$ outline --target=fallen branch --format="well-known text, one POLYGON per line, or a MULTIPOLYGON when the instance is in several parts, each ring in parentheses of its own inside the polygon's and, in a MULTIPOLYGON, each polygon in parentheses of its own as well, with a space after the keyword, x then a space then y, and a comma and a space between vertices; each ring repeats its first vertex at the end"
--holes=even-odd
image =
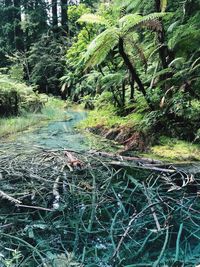
POLYGON ((157 160, 151 159, 152 158, 137 157, 123 156, 119 154, 115 154, 106 152, 95 151, 92 150, 88 152, 90 153, 90 154, 98 156, 110 158, 115 159, 122 161, 132 161, 140 163, 153 164, 162 164, 162 162, 157 160))

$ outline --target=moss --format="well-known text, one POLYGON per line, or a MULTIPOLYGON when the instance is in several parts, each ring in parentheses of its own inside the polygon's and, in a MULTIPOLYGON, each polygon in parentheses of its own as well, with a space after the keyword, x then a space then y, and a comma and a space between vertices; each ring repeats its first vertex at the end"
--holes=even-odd
POLYGON ((161 137, 160 137, 157 145, 151 147, 151 151, 150 153, 145 155, 146 156, 150 156, 154 158, 158 158, 163 160, 172 161, 196 161, 200 160, 200 145, 191 143, 173 138, 163 136, 161 137))
MULTIPOLYGON (((161 136, 158 140, 156 145, 154 145, 149 149, 149 153, 141 154, 140 155, 147 157, 158 159, 166 161, 176 162, 185 161, 195 161, 200 160, 200 145, 191 143, 181 140, 174 138, 170 138, 165 136, 161 136)), ((140 128, 142 123, 143 115, 137 112, 129 114, 128 116, 122 117, 116 115, 116 109, 112 105, 108 105, 102 109, 98 109, 89 112, 87 119, 80 123, 80 127, 83 128, 104 127, 109 129, 110 128, 121 127, 125 126, 136 130, 140 128)))

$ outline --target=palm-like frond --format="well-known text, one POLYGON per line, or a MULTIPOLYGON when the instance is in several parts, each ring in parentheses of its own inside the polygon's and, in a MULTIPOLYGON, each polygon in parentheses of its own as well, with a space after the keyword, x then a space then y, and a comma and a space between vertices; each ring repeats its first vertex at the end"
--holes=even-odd
POLYGON ((142 16, 138 14, 130 14, 126 15, 119 20, 119 27, 122 28, 123 33, 124 32, 128 32, 130 28, 132 28, 137 25, 137 24, 141 22, 142 18, 142 16))
POLYGON ((111 86, 121 86, 122 82, 123 81, 125 77, 125 73, 123 72, 119 72, 115 73, 110 73, 102 77, 101 81, 103 89, 104 88, 110 89, 111 86))
POLYGON ((158 18, 164 17, 165 13, 151 13, 151 14, 144 16, 142 16, 138 14, 130 14, 125 16, 120 19, 119 24, 119 25, 122 30, 122 32, 124 35, 133 30, 135 27, 140 26, 145 26, 154 30, 160 30, 161 28, 160 23, 158 20, 158 18))
POLYGON ((119 36, 120 32, 116 27, 111 27, 103 32, 94 39, 88 47, 87 51, 84 57, 85 58, 86 68, 96 66, 94 65, 98 65, 103 62, 109 53, 117 44, 119 40, 119 36))
POLYGON ((119 0, 115 0, 114 3, 117 6, 128 8, 127 9, 129 12, 130 10, 133 11, 138 10, 138 9, 144 1, 145 0, 122 0, 124 1, 119 0))
POLYGON ((104 17, 94 14, 85 14, 81 16, 78 20, 79 24, 81 21, 81 23, 83 22, 93 24, 97 24, 109 26, 109 21, 107 21, 104 17))

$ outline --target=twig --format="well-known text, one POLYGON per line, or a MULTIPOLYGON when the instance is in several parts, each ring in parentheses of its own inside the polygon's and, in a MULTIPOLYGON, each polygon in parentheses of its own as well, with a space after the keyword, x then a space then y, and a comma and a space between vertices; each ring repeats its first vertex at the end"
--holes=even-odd
POLYGON ((15 206, 23 208, 37 209, 38 210, 48 211, 52 211, 54 210, 50 209, 42 207, 37 206, 33 206, 29 205, 31 206, 27 205, 18 204, 15 206))

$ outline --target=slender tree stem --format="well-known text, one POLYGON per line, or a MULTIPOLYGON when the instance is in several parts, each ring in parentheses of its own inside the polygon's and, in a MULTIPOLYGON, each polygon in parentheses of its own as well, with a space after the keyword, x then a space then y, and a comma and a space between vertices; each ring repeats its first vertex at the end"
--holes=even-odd
POLYGON ((138 86, 139 91, 142 93, 146 100, 149 105, 150 108, 153 109, 153 107, 149 100, 148 100, 146 92, 143 84, 136 70, 130 60, 124 49, 124 42, 122 38, 120 38, 119 41, 119 53, 123 59, 126 66, 130 73, 130 82, 134 87, 134 82, 136 82, 138 86))

